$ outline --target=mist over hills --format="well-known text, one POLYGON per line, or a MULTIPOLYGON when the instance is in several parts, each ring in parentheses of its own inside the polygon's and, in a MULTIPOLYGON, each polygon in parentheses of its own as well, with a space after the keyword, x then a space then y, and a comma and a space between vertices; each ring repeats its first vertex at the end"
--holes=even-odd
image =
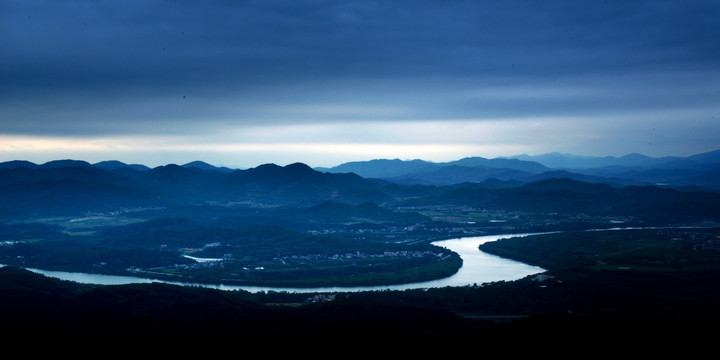
MULTIPOLYGON (((93 164, 80 160, 58 160, 39 165, 26 161, 0 162, 0 252, 7 267, 0 269, 1 307, 11 330, 89 333, 102 329, 151 338, 157 334, 185 334, 190 342, 207 335, 215 344, 219 335, 247 337, 280 334, 293 338, 313 327, 312 342, 337 333, 339 324, 354 339, 382 330, 392 342, 399 334, 435 334, 439 330, 454 341, 481 322, 457 315, 470 310, 489 315, 528 314, 541 317, 536 330, 527 333, 534 339, 538 333, 553 333, 545 344, 567 339, 547 330, 557 320, 541 321, 543 316, 561 311, 564 317, 610 314, 636 321, 634 314, 653 312, 658 320, 693 310, 691 318, 703 318, 717 308, 716 270, 703 269, 716 259, 717 231, 697 239, 708 249, 676 243, 687 228, 716 227, 720 220, 719 168, 715 152, 640 165, 613 163, 604 167, 556 168, 532 160, 468 158, 442 164, 424 161, 380 160, 344 164, 332 169, 314 169, 300 162, 287 165, 265 164, 249 169, 220 168, 201 161, 152 167, 111 160, 93 164), (167 285, 73 286, 18 269, 13 266, 136 276, 137 269, 165 279, 222 283, 230 278, 255 284, 304 282, 308 284, 398 280, 413 282, 451 275, 463 263, 459 258, 361 258, 361 254, 430 249, 431 240, 492 234, 586 230, 619 227, 680 227, 683 231, 656 237, 669 237, 667 244, 628 233, 619 241, 611 236, 606 242, 608 256, 597 258, 598 250, 588 245, 586 232, 578 233, 575 245, 562 244, 531 251, 517 250, 520 255, 549 259, 548 253, 573 264, 588 257, 588 269, 557 267, 541 285, 534 277, 473 287, 442 288, 430 291, 361 293, 320 304, 297 306, 307 299, 283 293, 252 295, 167 285), (187 255, 223 259, 221 267, 204 267, 187 255), (634 260, 616 268, 605 269, 599 260, 634 260), (335 254, 359 254, 348 261, 329 260, 335 254), (667 299, 686 299, 678 305, 668 307, 667 299), (573 316, 566 309, 591 309, 573 316), (274 266, 273 271, 251 271, 257 267, 274 266), (626 251, 619 251, 618 243, 630 243, 626 251), (693 253, 692 261, 676 257, 693 253), (437 317, 434 308, 449 312, 437 317), (313 255, 317 262, 302 266, 313 255), (146 331, 138 332, 139 322, 146 331)), ((624 322, 598 330, 597 322, 587 327, 598 332, 597 340, 626 327, 624 322)), ((587 337, 588 332, 562 324, 558 328, 587 337)), ((640 328, 655 329, 656 321, 640 328)))
POLYGON ((152 168, 138 164, 128 164, 112 160, 93 164, 80 160, 57 160, 39 164, 19 160, 0 163, 0 194, 5 200, 0 207, 0 215, 6 218, 113 210, 124 207, 158 207, 212 204, 226 206, 239 205, 255 207, 293 206, 307 208, 329 202, 356 205, 371 203, 383 206, 436 206, 441 204, 530 211, 586 211, 610 213, 649 213, 652 208, 670 209, 674 206, 686 214, 714 216, 720 184, 720 150, 684 158, 653 159, 635 154, 620 158, 584 158, 584 168, 552 168, 537 161, 565 158, 565 163, 580 163, 577 157, 555 154, 537 157, 536 161, 517 159, 487 159, 475 157, 444 163, 436 163, 420 160, 376 160, 346 163, 330 169, 312 168, 302 162, 284 166, 265 164, 249 169, 230 169, 196 161, 183 165, 169 164, 152 168))
POLYGON ((533 161, 526 161, 515 159, 488 159, 480 157, 470 157, 455 161, 443 163, 437 163, 421 160, 411 160, 405 161, 398 159, 379 159, 367 161, 350 162, 342 164, 332 168, 317 168, 315 170, 331 172, 353 172, 364 177, 391 179, 401 179, 416 174, 428 174, 443 170, 449 167, 456 169, 466 168, 485 169, 500 169, 513 170, 524 173, 539 173, 550 169, 545 166, 533 161))
MULTIPOLYGON (((345 165, 357 171, 320 171, 300 162, 282 166, 270 163, 247 169, 219 168, 198 160, 184 165, 170 164, 154 167, 110 161, 93 164, 80 160, 56 160, 41 165, 20 161, 0 163, 0 221, 5 241, 14 245, 3 248, 6 261, 31 263, 63 269, 87 270, 99 265, 124 274, 131 267, 186 265, 194 261, 177 256, 188 247, 215 257, 229 252, 244 257, 254 250, 263 254, 276 251, 282 242, 293 256, 298 247, 312 255, 337 246, 352 249, 388 248, 406 242, 416 245, 426 241, 501 232, 541 232, 568 229, 626 226, 701 226, 720 223, 720 196, 715 165, 706 162, 707 171, 695 173, 653 168, 659 176, 673 173, 677 181, 661 185, 627 177, 605 177, 564 169, 555 169, 525 160, 468 158, 445 164, 420 161, 379 160, 345 165), (378 174, 383 171, 387 178, 363 176, 365 164, 378 174), (36 224, 43 224, 50 235, 34 236, 36 224), (80 246, 85 256, 77 257, 78 250, 69 251, 68 245, 80 246), (168 252, 166 244, 183 245, 168 252), (218 242, 224 246, 205 249, 209 244, 218 242), (43 238, 42 246, 32 242, 43 238)), ((431 272, 409 272, 421 280, 430 273, 455 271, 444 264, 431 272)), ((311 281, 328 281, 321 272, 308 269, 311 281)), ((202 275, 215 281, 223 274, 210 272, 202 275)), ((359 270, 340 266, 338 272, 359 270)), ((288 281, 282 275, 272 281, 288 281)), ((362 276, 345 281, 364 281, 362 276)))
POLYGON ((131 166, 120 166, 117 162, 108 167, 106 162, 99 166, 80 161, 63 161, 67 166, 57 166, 58 162, 29 167, 3 163, 3 168, 0 172, 0 193, 5 199, 0 210, 7 214, 34 213, 52 213, 63 208, 69 211, 105 211, 121 207, 138 207, 217 203, 227 204, 234 203, 273 205, 313 205, 326 200, 332 200, 354 203, 379 200, 383 195, 371 191, 384 183, 373 179, 365 179, 353 174, 320 173, 303 164, 293 164, 282 167, 274 164, 266 164, 251 169, 230 171, 213 167, 182 166, 171 164, 148 169, 131 166))
MULTIPOLYGON (((533 156, 525 154, 490 159, 476 156, 447 162, 434 162, 423 160, 378 159, 343 163, 333 167, 313 167, 319 173, 353 173, 364 178, 380 179, 401 184, 450 185, 466 182, 480 182, 490 179, 509 181, 529 182, 558 177, 572 178, 581 181, 612 183, 620 185, 664 185, 683 186, 692 185, 713 187, 718 181, 717 173, 720 169, 720 149, 685 157, 670 156, 657 158, 635 153, 619 157, 609 156, 602 157, 580 156, 571 154, 551 153, 533 156)), ((87 168, 92 167, 131 177, 137 176, 139 172, 152 171, 169 173, 171 168, 180 168, 229 173, 233 173, 239 170, 254 172, 270 171, 272 164, 264 164, 246 170, 215 166, 200 160, 193 161, 182 165, 168 164, 152 168, 142 164, 127 164, 117 160, 107 160, 92 164, 82 160, 61 159, 39 164, 23 160, 0 162, 0 170, 10 170, 20 168, 37 169, 87 168)))
POLYGON ((620 157, 594 157, 555 153, 534 156, 520 155, 504 158, 487 159, 479 157, 472 157, 450 162, 438 163, 421 160, 380 159, 345 163, 331 168, 315 168, 320 171, 333 172, 353 172, 364 177, 385 179, 392 182, 406 184, 444 185, 457 184, 465 182, 480 182, 490 179, 506 181, 518 181, 524 183, 559 177, 581 181, 613 184, 621 186, 635 185, 699 186, 717 192, 720 179, 717 174, 720 169, 720 149, 687 157, 672 157, 654 158, 639 154, 630 154, 620 157))
POLYGON ((720 162, 720 150, 716 150, 686 157, 668 156, 667 157, 655 158, 636 153, 629 154, 619 157, 609 156, 601 157, 581 156, 569 154, 563 154, 555 152, 534 156, 525 154, 508 157, 525 161, 532 161, 537 162, 551 168, 570 169, 583 169, 615 166, 620 167, 626 166, 633 167, 676 168, 695 168, 707 164, 716 164, 720 162))

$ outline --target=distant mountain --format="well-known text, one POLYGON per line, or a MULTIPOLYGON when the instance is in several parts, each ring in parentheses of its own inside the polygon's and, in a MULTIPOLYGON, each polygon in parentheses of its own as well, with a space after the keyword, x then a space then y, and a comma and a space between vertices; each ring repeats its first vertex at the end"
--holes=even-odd
POLYGON ((575 170, 576 173, 591 177, 602 179, 614 178, 619 179, 627 183, 665 185, 672 185, 687 184, 689 179, 696 178, 706 171, 687 169, 671 169, 655 168, 633 167, 604 167, 602 168, 575 170))
POLYGON ((0 163, 0 170, 7 169, 24 168, 35 169, 41 168, 46 169, 53 169, 75 167, 96 167, 105 170, 113 170, 123 168, 131 168, 137 170, 149 170, 148 166, 137 164, 128 164, 115 160, 111 160, 103 161, 92 164, 88 162, 80 160, 64 159, 66 160, 54 160, 41 164, 37 164, 29 161, 21 160, 14 160, 0 163))
POLYGON ((107 161, 103 161, 93 164, 93 166, 103 169, 108 170, 112 170, 123 169, 127 168, 139 171, 145 171, 151 169, 145 165, 137 164, 128 164, 115 160, 109 160, 107 161))
POLYGON ((508 159, 514 159, 537 162, 551 168, 560 169, 584 169, 610 167, 653 168, 674 169, 691 169, 696 168, 710 164, 720 164, 720 150, 717 150, 686 157, 678 157, 672 156, 657 158, 635 153, 617 157, 611 156, 601 157, 581 156, 569 154, 562 154, 556 152, 533 156, 524 154, 508 157, 508 159))
POLYGON ((22 214, 41 213, 45 215, 67 213, 77 214, 86 211, 104 211, 115 210, 122 207, 173 206, 213 202, 271 206, 292 205, 313 205, 326 201, 336 201, 358 204, 365 202, 386 202, 392 198, 380 189, 388 184, 382 180, 366 179, 354 174, 335 174, 318 172, 304 164, 298 163, 282 166, 267 164, 246 170, 224 171, 202 166, 183 166, 172 164, 157 167, 147 170, 137 170, 117 162, 104 162, 94 166, 84 162, 70 161, 57 161, 48 166, 27 167, 28 164, 15 162, 0 171, 0 195, 4 200, 0 206, 0 214, 11 217, 22 214))
POLYGON ((639 166, 640 164, 647 163, 654 159, 647 156, 639 154, 630 154, 620 157, 609 156, 603 157, 580 156, 576 155, 554 152, 545 154, 533 156, 525 154, 509 157, 509 159, 514 159, 537 162, 547 167, 557 169, 582 169, 612 166, 639 166))
POLYGON ((225 178, 226 174, 218 171, 208 171, 193 167, 185 167, 174 164, 159 166, 143 172, 134 174, 134 179, 142 189, 174 199, 179 202, 201 202, 215 199, 208 196, 216 184, 220 182, 225 178))
POLYGON ((396 183, 432 185, 447 185, 458 184, 468 182, 475 182, 477 183, 492 179, 504 181, 513 180, 517 180, 524 181, 532 177, 534 174, 518 170, 505 168, 496 168, 476 167, 453 165, 448 165, 430 171, 409 173, 400 176, 392 177, 385 179, 396 183))
POLYGON ((589 182, 613 184, 618 186, 637 185, 687 186, 698 185, 710 189, 720 188, 719 184, 713 182, 714 176, 703 174, 720 169, 720 150, 687 157, 672 157, 654 158, 635 153, 619 157, 594 157, 555 153, 534 156, 522 155, 506 158, 502 157, 491 159, 479 157, 470 157, 448 162, 437 163, 420 160, 378 159, 367 161, 348 162, 331 168, 319 168, 315 170, 334 173, 354 173, 367 178, 377 178, 401 184, 442 185, 459 184, 469 182, 481 182, 489 179, 528 182, 551 178, 562 177, 589 182), (693 179, 702 179, 702 183, 693 183, 693 179))
POLYGON ((707 152, 694 155, 687 158, 695 161, 702 164, 715 164, 720 163, 720 149, 715 151, 707 152))
MULTIPOLYGON (((688 186, 695 185, 714 190, 720 189, 720 184, 712 174, 720 171, 720 151, 714 151, 687 157, 672 157, 652 158, 637 154, 631 154, 623 157, 583 158, 554 153, 533 157, 522 157, 530 158, 548 165, 554 164, 558 167, 570 172, 594 177, 599 181, 608 183, 613 181, 624 185, 637 184, 672 186, 688 186)), ((580 177, 574 176, 571 178, 588 180, 580 177)))
POLYGON ((0 184, 4 184, 25 181, 40 181, 47 180, 51 181, 69 179, 87 182, 100 182, 118 185, 128 185, 128 179, 116 175, 103 169, 91 166, 87 163, 79 162, 56 162, 48 166, 44 165, 30 168, 26 167, 18 167, 5 169, 0 171, 0 184))
POLYGON ((481 183, 490 180, 495 180, 503 182, 513 181, 523 183, 531 182, 554 178, 564 178, 593 183, 604 183, 616 185, 637 185, 645 183, 622 178, 612 177, 596 176, 580 173, 575 173, 564 170, 550 170, 539 173, 531 173, 513 169, 499 168, 467 167, 463 166, 451 165, 430 172, 422 173, 413 173, 386 179, 395 183, 408 184, 439 185, 445 185, 460 184, 469 182, 476 183, 481 183))
POLYGON ((396 177, 411 173, 427 172, 437 169, 443 165, 421 160, 379 159, 365 161, 348 162, 331 168, 317 168, 316 170, 325 172, 338 173, 353 173, 366 178, 377 178, 382 179, 396 177))
POLYGON ((20 160, 12 160, 14 161, 9 161, 0 163, 0 170, 23 168, 34 169, 39 167, 40 166, 36 164, 28 161, 20 160))
POLYGON ((302 163, 294 163, 283 167, 273 164, 265 164, 254 168, 243 170, 238 170, 228 174, 215 188, 217 196, 230 197, 239 201, 245 201, 265 203, 308 204, 331 200, 353 203, 360 203, 368 201, 377 202, 388 201, 390 197, 378 190, 387 182, 373 179, 367 179, 353 173, 325 173, 317 171, 302 163))
POLYGON ((479 167, 497 169, 510 169, 530 173, 541 173, 550 170, 548 167, 534 161, 529 161, 517 159, 510 159, 500 158, 488 159, 480 157, 470 157, 446 163, 441 163, 441 165, 456 165, 468 167, 479 167))
POLYGON ((604 174, 602 175, 595 175, 583 172, 573 172, 565 170, 551 170, 525 178, 525 182, 534 182, 551 179, 568 179, 590 183, 599 183, 617 186, 640 185, 647 185, 648 182, 631 179, 604 174))
POLYGON ((447 192, 430 196, 406 200, 400 204, 406 206, 432 206, 445 205, 466 206, 483 209, 522 211, 550 213, 581 213, 589 215, 611 215, 638 216, 648 219, 659 217, 676 219, 678 221, 694 217, 704 217, 720 219, 720 194, 700 191, 682 191, 651 186, 635 186, 615 187, 600 183, 590 183, 564 178, 551 178, 513 187, 494 189, 475 187, 462 187, 448 188, 447 192))
POLYGON ((475 183, 491 180, 528 182, 557 177, 561 177, 593 182, 602 182, 627 185, 640 183, 639 182, 603 174, 586 174, 550 168, 537 162, 514 159, 469 157, 460 160, 442 163, 433 163, 420 160, 404 161, 396 159, 392 160, 374 160, 366 162, 358 162, 346 163, 336 167, 324 170, 328 172, 352 172, 362 176, 378 178, 400 184, 439 185, 446 185, 459 184, 471 182, 475 183))
POLYGON ((47 169, 55 168, 78 167, 89 167, 93 165, 85 161, 79 160, 65 159, 63 160, 55 160, 44 163, 39 167, 47 169))
POLYGON ((531 174, 539 173, 550 169, 538 163, 513 159, 488 159, 480 157, 469 157, 455 161, 440 163, 435 163, 422 160, 413 160, 405 161, 398 159, 380 159, 345 163, 332 168, 319 168, 315 170, 336 173, 354 173, 367 178, 374 178, 409 184, 433 184, 442 185, 455 183, 484 181, 495 176, 502 180, 523 178, 531 174))
POLYGON ((187 163, 183 165, 182 166, 186 168, 197 168, 203 170, 214 170, 226 172, 230 172, 234 171, 233 169, 225 167, 217 167, 215 166, 202 161, 192 161, 194 162, 187 163))
MULTIPOLYGON (((659 209, 666 205, 668 211, 689 207, 689 198, 697 202, 697 213, 706 207, 720 189, 720 166, 713 162, 719 153, 705 153, 689 159, 677 158, 672 161, 706 162, 701 166, 691 169, 674 169, 615 166, 578 170, 553 169, 528 161, 501 159, 468 158, 446 163, 433 163, 421 160, 403 161, 397 159, 350 163, 325 171, 319 171, 299 162, 288 165, 265 164, 249 169, 228 171, 199 161, 181 165, 170 164, 150 169, 141 165, 128 165, 118 161, 105 161, 94 164, 76 160, 58 160, 39 165, 24 161, 0 162, 0 217, 9 218, 30 214, 47 216, 66 212, 75 214, 85 211, 107 211, 124 207, 183 207, 213 204, 220 205, 243 205, 259 207, 308 207, 325 203, 324 207, 316 209, 318 218, 326 218, 335 211, 374 221, 381 221, 383 216, 393 217, 390 213, 359 214, 374 209, 365 207, 345 208, 335 203, 356 206, 372 203, 382 206, 414 203, 421 205, 456 205, 486 208, 531 211, 619 211, 624 208, 637 209, 632 200, 645 205, 654 201, 659 209), (593 191, 542 191, 528 186, 560 180, 567 186, 587 185, 593 191), (673 188, 679 190, 670 197, 664 192, 653 193, 656 197, 638 198, 637 192, 650 193, 644 189, 673 188), (386 176, 400 174, 385 178, 364 177, 356 172, 339 172, 343 169, 386 176), (700 189, 706 195, 695 197, 700 189), (661 199, 674 199, 660 205, 661 199)), ((634 155, 627 158, 639 160, 644 157, 634 155)))

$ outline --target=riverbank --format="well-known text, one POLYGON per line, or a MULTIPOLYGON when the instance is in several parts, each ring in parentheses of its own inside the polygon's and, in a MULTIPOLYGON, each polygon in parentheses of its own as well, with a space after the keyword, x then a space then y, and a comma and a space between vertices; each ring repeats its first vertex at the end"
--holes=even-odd
POLYGON ((181 282, 130 276, 120 276, 75 272, 51 271, 31 268, 27 269, 51 277, 83 283, 106 285, 160 282, 171 284, 204 287, 223 290, 239 290, 253 292, 299 292, 303 293, 322 292, 350 292, 388 290, 402 290, 424 288, 438 288, 452 286, 470 286, 499 281, 511 281, 544 271, 542 268, 484 253, 479 250, 478 246, 485 243, 508 237, 524 237, 532 234, 505 234, 452 239, 435 242, 433 244, 449 250, 457 254, 463 263, 453 275, 434 280, 390 285, 364 286, 330 286, 308 287, 286 286, 287 287, 220 284, 212 284, 188 282, 181 282))
MULTIPOLYGON (((414 339, 410 353, 426 346, 443 348, 449 345, 475 344, 492 348, 513 349, 520 343, 525 350, 554 352, 571 351, 567 343, 612 352, 640 351, 645 355, 681 349, 685 356, 701 355, 698 350, 713 347, 713 331, 706 331, 719 320, 717 308, 720 298, 718 262, 705 257, 704 267, 691 266, 676 268, 637 266, 622 269, 610 266, 598 266, 594 260, 581 264, 559 252, 553 260, 566 263, 565 269, 551 268, 539 276, 530 276, 513 281, 499 281, 480 286, 443 287, 400 291, 370 291, 346 292, 323 298, 296 293, 221 291, 201 287, 175 286, 161 283, 100 286, 63 282, 20 269, 0 269, 0 315, 3 319, 2 335, 11 346, 16 340, 41 339, 46 346, 55 340, 61 345, 76 348, 78 339, 108 346, 123 344, 124 349, 142 350, 139 343, 161 352, 168 346, 163 337, 172 338, 174 343, 187 344, 207 356, 225 342, 251 347, 269 341, 279 341, 294 352, 316 346, 321 342, 378 352, 386 345, 396 350, 406 348, 405 339, 414 339)), ((542 240, 542 246, 525 248, 528 255, 543 250, 552 253, 568 246, 567 251, 577 252, 587 245, 582 237, 575 243, 566 243, 560 238, 542 236, 516 240, 520 244, 532 245, 533 239, 542 240)), ((615 254, 613 238, 630 235, 639 240, 637 230, 623 232, 591 232, 574 234, 599 236, 591 252, 615 254)), ((656 263, 675 253, 677 249, 658 247, 654 251, 616 259, 625 261, 634 259, 656 263)), ((700 256, 718 254, 718 249, 688 249, 700 256)), ((683 244, 672 235, 669 244, 683 244)), ((170 347, 170 353, 186 346, 170 347)))

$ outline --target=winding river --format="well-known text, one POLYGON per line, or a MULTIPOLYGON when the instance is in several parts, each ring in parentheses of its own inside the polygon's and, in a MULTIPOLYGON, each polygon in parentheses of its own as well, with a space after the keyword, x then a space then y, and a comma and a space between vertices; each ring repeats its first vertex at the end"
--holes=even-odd
POLYGON ((297 288, 249 286, 201 284, 180 282, 171 282, 145 278, 56 271, 50 271, 30 268, 26 269, 35 272, 51 277, 83 283, 107 285, 160 282, 180 285, 197 286, 226 290, 242 290, 253 292, 283 291, 304 293, 327 292, 345 292, 387 290, 404 290, 408 289, 470 286, 499 281, 513 281, 534 274, 544 272, 544 269, 482 252, 478 248, 479 244, 504 238, 532 235, 530 234, 505 234, 484 236, 459 238, 435 242, 433 244, 449 249, 459 254, 463 261, 462 267, 453 275, 445 278, 429 281, 396 285, 376 286, 341 287, 297 288))

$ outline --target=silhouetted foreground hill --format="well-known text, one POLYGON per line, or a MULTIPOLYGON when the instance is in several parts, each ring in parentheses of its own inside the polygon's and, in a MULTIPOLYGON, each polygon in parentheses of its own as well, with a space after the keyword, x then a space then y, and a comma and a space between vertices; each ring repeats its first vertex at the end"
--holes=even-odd
POLYGON ((209 354, 226 352, 228 348, 244 347, 243 351, 257 349, 262 344, 275 354, 310 348, 329 350, 341 345, 381 350, 380 345, 408 347, 402 352, 411 353, 423 347, 415 341, 467 341, 485 331, 472 321, 443 310, 387 303, 344 301, 303 305, 299 307, 262 305, 246 293, 158 284, 99 286, 82 285, 61 281, 12 267, 0 268, 0 311, 3 321, 0 331, 5 342, 31 338, 49 345, 65 344, 78 341, 87 343, 79 346, 117 346, 120 351, 127 347, 140 350, 145 346, 172 354, 195 352, 209 354))
MULTIPOLYGON (((552 269, 542 277, 476 287, 337 294, 328 302, 306 302, 310 295, 234 292, 159 284, 99 286, 63 282, 13 267, 0 268, 0 330, 9 347, 26 346, 27 339, 66 350, 91 344, 130 354, 149 348, 165 355, 219 355, 259 348, 272 354, 331 354, 352 352, 427 354, 430 348, 444 355, 466 353, 469 347, 481 352, 497 349, 509 354, 577 349, 620 351, 639 350, 645 355, 681 349, 686 357, 715 339, 704 329, 715 326, 720 318, 715 233, 704 242, 683 247, 673 234, 663 245, 628 242, 638 237, 633 233, 621 243, 637 246, 609 251, 614 263, 600 257, 590 236, 574 234, 570 242, 554 249, 545 237, 533 251, 525 242, 513 250, 514 257, 552 269)), ((475 226, 462 222, 464 213, 512 216, 532 214, 517 221, 537 221, 542 230, 552 230, 552 219, 561 218, 578 223, 595 216, 606 226, 616 226, 609 219, 622 216, 643 225, 698 224, 720 220, 720 194, 693 187, 631 186, 571 179, 556 171, 536 173, 537 181, 495 180, 439 186, 399 184, 348 173, 319 172, 299 163, 283 166, 268 164, 251 169, 230 171, 195 162, 185 166, 167 165, 151 169, 112 162, 93 165, 70 160, 38 165, 25 162, 0 163, 0 212, 5 250, 25 249, 76 265, 83 260, 108 266, 118 255, 105 260, 79 259, 79 252, 62 248, 70 238, 97 248, 99 239, 126 248, 134 243, 163 250, 166 244, 199 248, 220 238, 230 245, 240 241, 264 240, 268 249, 312 238, 307 230, 379 230, 378 224, 401 228, 406 225, 427 224, 430 230, 442 223, 431 218, 438 209, 451 209, 442 215, 459 220, 441 226, 475 226), (136 224, 61 229, 51 223, 37 224, 24 222, 59 215, 69 216, 65 224, 92 211, 114 212, 128 208, 140 208, 136 224), (62 259, 41 246, 44 241, 65 251, 62 259), (95 234, 86 238, 74 231, 95 234), (428 209, 424 215, 412 209, 428 209)), ((402 235, 385 229, 373 238, 365 231, 361 238, 384 239, 402 235)), ((332 246, 343 246, 360 238, 333 239, 332 246)), ((409 237, 428 240, 441 235, 417 233, 409 237)), ((331 249, 323 236, 315 248, 331 249)), ((123 253, 137 262, 141 252, 123 253)))
MULTIPOLYGON (((507 355, 572 354, 579 346, 596 354, 666 354, 670 351, 681 351, 688 357, 712 347, 713 333, 710 328, 720 317, 716 307, 717 292, 698 294, 716 274, 682 276, 669 280, 663 275, 635 273, 603 275, 585 271, 570 276, 555 274, 568 282, 538 282, 531 279, 485 287, 349 294, 337 294, 334 301, 291 306, 262 304, 259 300, 272 301, 273 294, 254 294, 159 284, 95 286, 64 282, 12 267, 0 268, 0 315, 4 321, 1 330, 5 350, 23 348, 22 341, 32 341, 59 351, 102 345, 116 354, 129 354, 139 351, 176 355, 201 354, 205 356, 227 354, 228 347, 237 351, 262 350, 277 355, 297 355, 299 351, 350 351, 354 353, 406 355, 436 352, 447 355, 466 353, 469 346, 479 352, 500 349, 507 355), (446 309, 470 303, 476 308, 502 312, 483 318, 463 317, 446 309), (686 302, 679 294, 688 293, 694 300, 686 302), (503 315, 527 314, 519 317, 503 315)), ((301 302, 312 295, 291 296, 301 302)))

